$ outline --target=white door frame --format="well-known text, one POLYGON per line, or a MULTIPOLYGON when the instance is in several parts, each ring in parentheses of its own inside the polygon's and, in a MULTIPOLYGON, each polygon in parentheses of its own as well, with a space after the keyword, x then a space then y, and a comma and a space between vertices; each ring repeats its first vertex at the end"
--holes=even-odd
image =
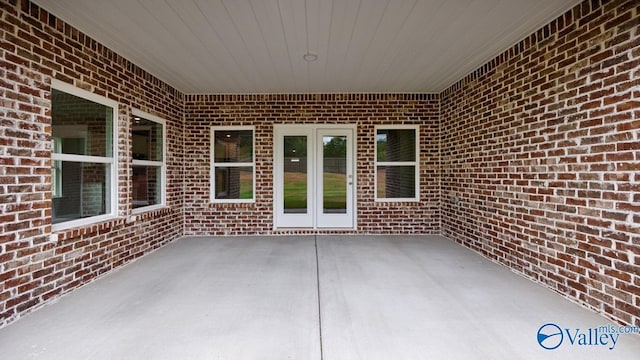
POLYGON ((274 228, 312 228, 316 225, 313 217, 315 206, 315 197, 314 188, 308 185, 314 183, 309 179, 315 179, 315 167, 309 157, 315 147, 315 132, 313 128, 307 127, 284 125, 274 125, 274 149, 273 200, 274 228), (307 204, 306 213, 285 214, 283 197, 284 187, 284 145, 283 140, 285 136, 306 136, 307 140, 307 194, 307 204))
POLYGON ((315 157, 316 175, 315 179, 316 199, 316 210, 315 214, 316 220, 315 228, 353 228, 354 203, 353 200, 355 189, 354 176, 355 170, 353 142, 353 129, 330 128, 330 129, 321 128, 316 129, 316 148, 315 157), (323 154, 324 148, 323 136, 343 136, 347 138, 347 144, 351 143, 346 152, 346 167, 345 171, 346 179, 346 206, 345 213, 336 213, 326 212, 323 205, 324 191, 323 177, 324 173, 324 158, 323 154))
POLYGON ((357 182, 356 169, 357 129, 355 124, 275 124, 274 128, 273 191, 273 205, 274 229, 356 229, 357 225, 357 182), (326 217, 320 224, 318 220, 322 213, 322 197, 318 178, 322 164, 320 157, 322 142, 317 140, 323 135, 331 135, 332 130, 337 131, 336 135, 348 134, 347 130, 351 130, 350 136, 351 142, 347 154, 348 168, 347 173, 352 177, 347 179, 351 183, 347 188, 347 214, 353 220, 334 226, 328 226, 326 217), (307 175, 308 179, 307 194, 307 214, 284 214, 283 190, 284 180, 283 176, 284 166, 282 159, 284 154, 283 140, 284 136, 296 136, 294 135, 307 136, 307 175))

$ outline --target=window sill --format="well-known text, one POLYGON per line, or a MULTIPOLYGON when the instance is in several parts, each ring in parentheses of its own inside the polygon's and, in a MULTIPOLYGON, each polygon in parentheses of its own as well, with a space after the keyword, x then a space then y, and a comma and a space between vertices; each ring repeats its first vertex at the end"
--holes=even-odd
POLYGON ((381 198, 379 199, 375 199, 376 204, 377 203, 388 203, 392 204, 405 203, 420 203, 420 199, 412 198, 400 198, 396 199, 390 198, 381 198))
POLYGON ((208 205, 209 208, 223 207, 226 208, 251 208, 255 206, 256 202, 252 200, 253 201, 247 202, 209 202, 208 205))
POLYGON ((65 231, 69 229, 78 228, 88 226, 95 224, 104 222, 108 222, 118 218, 113 214, 104 214, 90 217, 80 218, 66 221, 52 225, 52 231, 55 232, 65 231))
POLYGON ((120 217, 109 216, 105 219, 92 218, 86 219, 80 219, 86 221, 80 222, 79 220, 58 224, 52 226, 52 233, 56 240, 62 240, 75 238, 104 231, 113 227, 124 225, 126 221, 126 218, 120 217))
POLYGON ((131 216, 129 216, 128 221, 129 223, 139 221, 147 220, 147 219, 156 217, 171 213, 173 211, 172 208, 165 205, 156 205, 152 206, 147 207, 134 209, 131 216))
POLYGON ((144 213, 153 212, 164 209, 168 208, 169 207, 163 204, 158 204, 160 205, 150 205, 133 209, 132 211, 132 215, 139 215, 144 213))

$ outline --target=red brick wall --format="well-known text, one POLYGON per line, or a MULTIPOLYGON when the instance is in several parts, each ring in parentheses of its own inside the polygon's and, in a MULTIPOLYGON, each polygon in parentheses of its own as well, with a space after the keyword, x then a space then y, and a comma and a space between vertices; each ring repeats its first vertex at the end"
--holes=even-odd
POLYGON ((357 94, 283 95, 183 95, 83 34, 25 0, 0 0, 0 273, 0 327, 24 313, 184 234, 272 234, 273 125, 284 123, 352 123, 357 125, 358 233, 441 233, 555 290, 622 323, 640 325, 640 145, 640 82, 640 11, 634 2, 613 2, 600 6, 585 2, 438 95, 361 95, 357 94), (115 220, 51 235, 50 86, 52 77, 119 102, 119 217, 115 220), (209 129, 211 125, 255 125, 257 144, 256 204, 209 205, 209 129), (374 126, 378 124, 421 124, 421 203, 374 203, 374 126), (132 106, 167 119, 168 143, 168 208, 131 217, 132 200, 130 118, 132 106), (461 199, 457 205, 448 202, 453 195, 461 199))
POLYGON ((50 299, 57 297, 182 235, 182 132, 183 128, 182 95, 72 27, 27 1, 1 0, 0 5, 0 217, 0 327, 50 299), (50 97, 52 77, 117 101, 119 105, 119 140, 118 149, 120 160, 118 220, 61 232, 51 236, 51 136, 50 97), (132 218, 130 114, 132 106, 167 119, 168 143, 168 208, 132 218))
POLYGON ((447 236, 580 303, 625 324, 640 325, 640 7, 636 1, 612 1, 602 6, 596 1, 586 1, 535 33, 442 93, 442 233, 447 236), (454 195, 461 200, 457 205, 449 202, 454 195))
MULTIPOLYGON (((185 170, 187 177, 185 192, 185 231, 187 235, 273 234, 273 124, 357 124, 357 188, 358 226, 357 233, 394 234, 401 233, 432 234, 439 233, 439 182, 438 165, 439 153, 438 132, 439 96, 431 94, 292 94, 288 95, 187 95, 185 106, 186 131, 185 150, 185 170), (210 204, 210 128, 214 125, 255 125, 256 150, 256 204, 210 204), (420 202, 393 203, 389 202, 374 202, 374 162, 375 126, 384 124, 420 124, 421 155, 420 173, 420 202)), ((292 231, 286 233, 320 233, 317 231, 292 231)))

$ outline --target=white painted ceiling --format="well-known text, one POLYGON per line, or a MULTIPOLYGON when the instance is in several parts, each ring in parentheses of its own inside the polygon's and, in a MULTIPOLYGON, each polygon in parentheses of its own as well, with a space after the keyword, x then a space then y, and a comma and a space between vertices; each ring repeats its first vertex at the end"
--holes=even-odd
POLYGON ((575 5, 580 0, 34 0, 37 4, 91 36, 151 73, 185 93, 235 93, 402 92, 417 93, 440 92, 483 64, 575 5), (302 58, 307 51, 317 55, 317 61, 307 62, 302 58))

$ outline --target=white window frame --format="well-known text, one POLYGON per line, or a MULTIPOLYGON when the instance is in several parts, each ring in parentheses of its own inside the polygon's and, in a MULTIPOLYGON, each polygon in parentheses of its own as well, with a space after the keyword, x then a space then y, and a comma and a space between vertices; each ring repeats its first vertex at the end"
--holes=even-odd
MULTIPOLYGON (((52 171, 52 198, 58 198, 62 197, 62 169, 61 162, 57 161, 52 161, 51 167, 52 171)), ((51 148, 52 154, 57 153, 61 153, 62 143, 62 139, 52 137, 52 143, 51 148)))
POLYGON ((97 103, 111 108, 113 112, 112 117, 112 132, 111 136, 112 144, 111 148, 112 152, 111 157, 106 157, 69 154, 51 153, 51 161, 62 161, 88 163, 95 163, 108 164, 110 173, 106 180, 110 195, 106 200, 110 211, 107 213, 100 215, 68 221, 52 225, 52 231, 58 231, 92 224, 117 218, 118 208, 118 123, 119 111, 117 102, 107 98, 76 87, 52 78, 51 90, 53 89, 97 103))
MULTIPOLYGON (((132 214, 138 214, 159 209, 166 207, 166 127, 166 120, 154 115, 142 111, 138 109, 132 108, 132 117, 137 117, 157 123, 159 123, 162 127, 162 161, 138 160, 132 158, 132 168, 137 165, 137 166, 160 167, 161 175, 160 203, 132 209, 132 214)), ((133 144, 133 137, 132 139, 132 146, 133 144)), ((133 191, 133 186, 131 190, 133 191)))
POLYGON ((255 126, 211 126, 210 138, 210 203, 255 203, 256 193, 256 162, 255 153, 256 149, 255 138, 255 126), (251 199, 215 199, 215 192, 216 187, 215 180, 215 171, 216 167, 251 167, 253 179, 252 184, 253 187, 251 199), (233 162, 215 163, 215 132, 222 131, 245 131, 249 129, 252 133, 252 162, 233 162))
POLYGON ((374 127, 374 176, 375 180, 374 184, 375 202, 413 202, 420 201, 420 125, 379 125, 374 127), (379 162, 377 155, 377 138, 379 130, 411 130, 412 128, 415 132, 416 145, 415 154, 415 161, 405 161, 401 162, 389 161, 379 162), (378 186, 377 182, 378 178, 378 166, 414 166, 415 170, 415 197, 409 198, 382 198, 378 197, 378 186))

